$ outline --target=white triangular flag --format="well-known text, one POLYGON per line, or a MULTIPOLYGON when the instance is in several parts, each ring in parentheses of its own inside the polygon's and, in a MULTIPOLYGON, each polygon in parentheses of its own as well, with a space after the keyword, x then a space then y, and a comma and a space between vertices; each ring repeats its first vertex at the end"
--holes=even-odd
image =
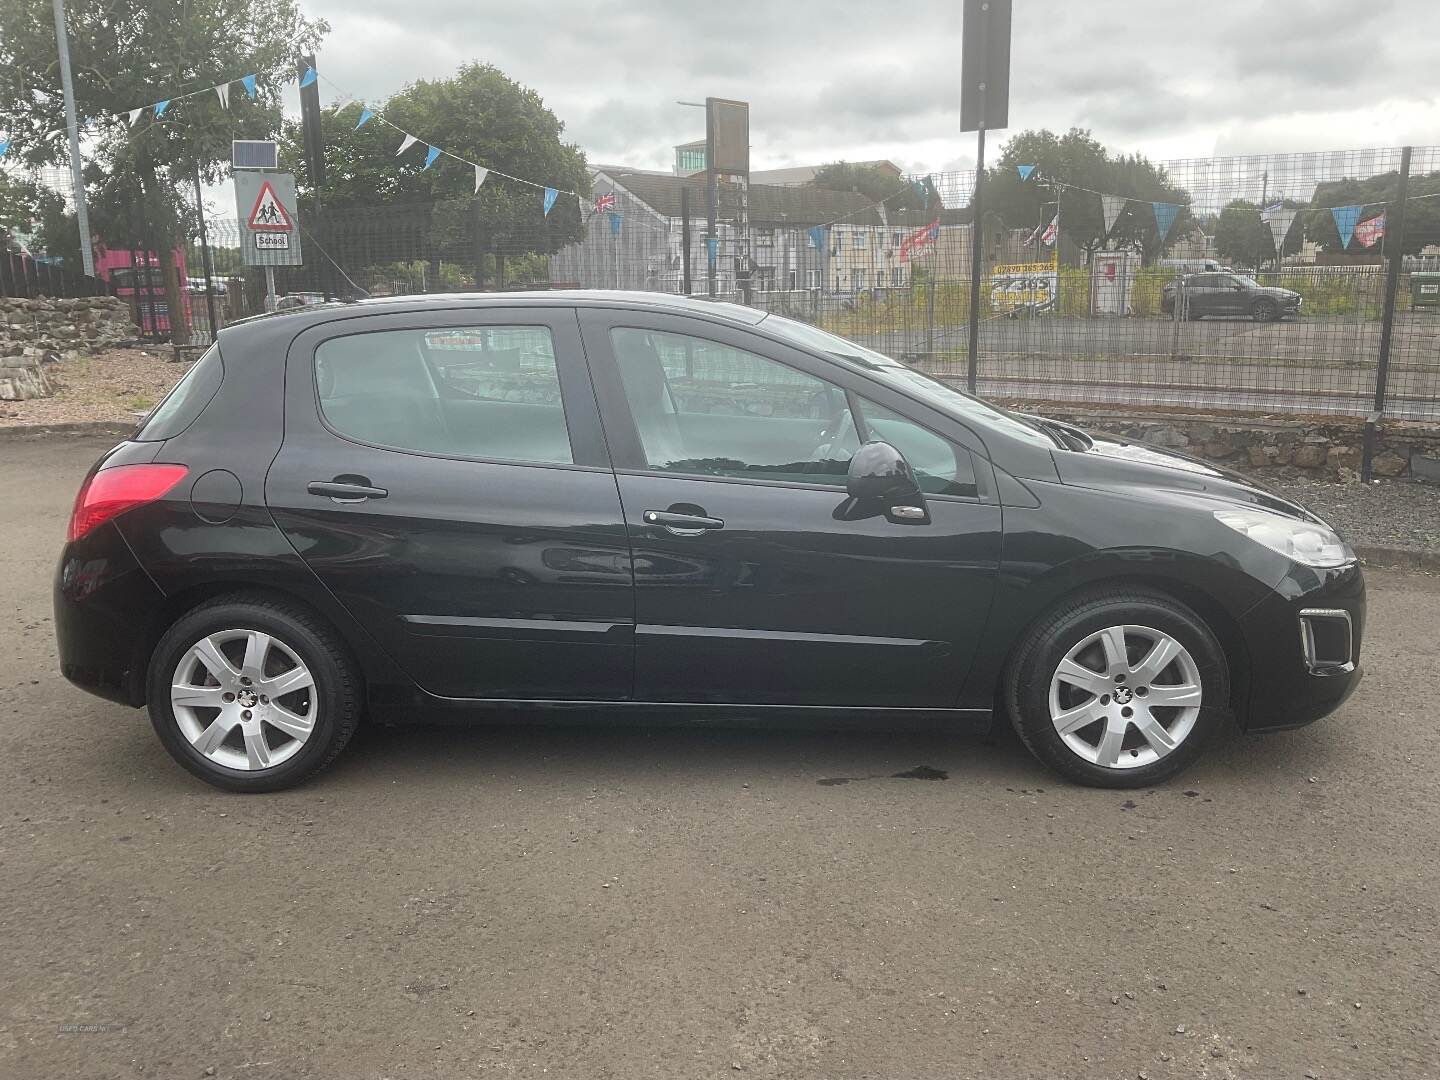
POLYGON ((1125 208, 1128 201, 1126 197, 1114 195, 1105 195, 1100 196, 1102 203, 1102 211, 1106 236, 1110 233, 1116 221, 1125 208))
POLYGON ((418 141, 416 136, 405 133, 404 140, 397 151, 395 156, 399 156, 404 153, 407 149, 418 141))
POLYGON ((141 114, 145 110, 142 108, 129 110, 128 117, 128 122, 132 125, 136 122, 141 114))
POLYGON ((1298 210, 1287 208, 1280 204, 1274 204, 1262 211, 1262 218, 1271 230, 1274 244, 1276 251, 1280 252, 1291 228, 1298 214, 1298 210))
POLYGON ((218 98, 223 108, 228 108, 229 83, 223 83, 214 87, 218 98))
POLYGON ((484 183, 488 175, 488 169, 477 164, 475 167, 475 180, 474 189, 476 194, 484 183))

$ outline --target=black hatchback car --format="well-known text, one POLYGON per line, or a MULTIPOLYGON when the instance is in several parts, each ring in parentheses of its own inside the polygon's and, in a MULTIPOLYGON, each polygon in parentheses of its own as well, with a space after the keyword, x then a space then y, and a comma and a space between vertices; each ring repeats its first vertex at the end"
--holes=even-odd
POLYGON ((1164 315, 1173 315, 1178 297, 1182 305, 1182 314, 1193 321, 1208 316, 1248 317, 1258 322, 1279 321, 1285 317, 1298 315, 1302 305, 1302 295, 1290 289, 1261 285, 1248 275, 1225 272, 1192 274, 1167 283, 1162 289, 1161 308, 1164 315))
POLYGON ((1365 597, 1361 573, 1349 548, 1319 518, 1241 478, 1185 457, 1090 436, 1070 426, 1002 411, 877 353, 799 322, 741 307, 657 295, 582 293, 405 298, 309 308, 230 326, 132 436, 98 461, 78 495, 54 590, 62 672, 80 686, 129 706, 146 705, 163 744, 186 769, 224 789, 265 792, 300 782, 336 757, 364 714, 381 723, 475 715, 892 725, 921 722, 974 730, 1005 714, 1038 757, 1075 782, 1142 787, 1180 770, 1227 713, 1251 731, 1301 726, 1334 710, 1356 686, 1365 597))

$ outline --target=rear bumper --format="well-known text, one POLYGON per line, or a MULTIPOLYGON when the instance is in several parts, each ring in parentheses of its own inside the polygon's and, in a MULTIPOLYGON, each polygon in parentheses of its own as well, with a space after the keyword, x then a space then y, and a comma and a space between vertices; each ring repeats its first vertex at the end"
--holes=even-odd
POLYGON ((1250 656, 1248 691, 1238 709, 1241 726, 1250 731, 1279 730, 1307 725, 1337 710, 1354 691, 1363 675, 1360 658, 1366 607, 1364 583, 1358 564, 1336 570, 1309 570, 1297 567, 1275 592, 1249 610, 1239 621, 1250 656))
POLYGON ((165 598, 138 563, 113 522, 107 522, 79 541, 65 546, 56 574, 53 593, 56 637, 62 674, 75 685, 101 697, 134 707, 144 705, 148 633, 165 598))

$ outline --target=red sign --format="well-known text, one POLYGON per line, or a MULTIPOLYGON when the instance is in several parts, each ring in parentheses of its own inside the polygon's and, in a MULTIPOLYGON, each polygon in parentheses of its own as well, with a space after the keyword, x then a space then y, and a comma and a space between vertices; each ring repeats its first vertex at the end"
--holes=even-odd
POLYGON ((294 227, 288 213, 277 196, 270 182, 266 179, 263 183, 247 223, 251 230, 265 230, 292 231, 294 227))

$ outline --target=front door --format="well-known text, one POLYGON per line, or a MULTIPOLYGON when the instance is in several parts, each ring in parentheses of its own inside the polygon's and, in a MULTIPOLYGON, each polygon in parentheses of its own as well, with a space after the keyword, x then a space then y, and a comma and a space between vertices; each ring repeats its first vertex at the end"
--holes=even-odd
POLYGON ((940 708, 955 705, 990 608, 1000 550, 1000 510, 992 498, 985 461, 901 412, 906 399, 809 355, 730 326, 696 317, 590 309, 580 316, 633 548, 636 586, 636 698, 644 701, 940 708), (923 479, 931 515, 927 522, 896 524, 883 517, 848 515, 845 482, 849 457, 867 438, 882 438, 901 448, 923 479))
POLYGON ((479 307, 438 313, 370 316, 330 323, 299 335, 287 361, 286 438, 267 480, 267 500, 276 521, 317 576, 421 687, 437 695, 466 698, 622 700, 632 693, 633 603, 627 539, 614 479, 609 468, 573 309, 479 307))

